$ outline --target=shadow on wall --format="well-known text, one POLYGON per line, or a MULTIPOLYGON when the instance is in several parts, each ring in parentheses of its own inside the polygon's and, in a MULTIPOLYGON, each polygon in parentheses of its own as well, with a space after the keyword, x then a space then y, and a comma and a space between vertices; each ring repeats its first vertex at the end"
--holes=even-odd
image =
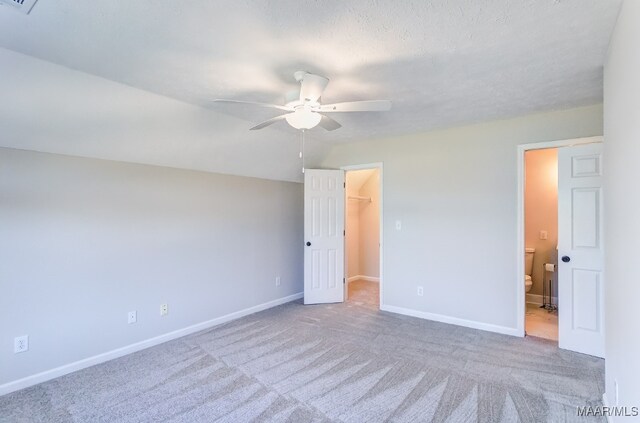
MULTIPOLYGON (((544 263, 557 263, 558 223, 558 168, 557 149, 528 150, 525 155, 525 243, 527 248, 535 248, 535 252, 532 275, 533 285, 529 294, 543 295, 543 283, 548 283, 548 277, 545 281, 544 263)), ((558 286, 554 278, 554 287, 558 286)), ((554 291, 554 297, 558 293, 554 291)))

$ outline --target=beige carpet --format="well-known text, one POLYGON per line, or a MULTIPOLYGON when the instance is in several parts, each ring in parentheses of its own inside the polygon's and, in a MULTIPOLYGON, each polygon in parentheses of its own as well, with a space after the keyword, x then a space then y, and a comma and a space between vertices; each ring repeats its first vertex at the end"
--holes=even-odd
POLYGON ((347 301, 358 305, 367 306, 370 308, 377 309, 379 308, 379 283, 362 280, 355 280, 348 283, 348 299, 347 301))
POLYGON ((536 338, 516 338, 377 311, 354 303, 331 305, 305 306, 299 303, 292 303, 249 316, 219 327, 170 342, 0 398, 0 422, 319 422, 330 421, 353 422, 555 422, 578 421, 575 407, 600 404, 603 387, 603 360, 559 350, 555 343, 536 338))

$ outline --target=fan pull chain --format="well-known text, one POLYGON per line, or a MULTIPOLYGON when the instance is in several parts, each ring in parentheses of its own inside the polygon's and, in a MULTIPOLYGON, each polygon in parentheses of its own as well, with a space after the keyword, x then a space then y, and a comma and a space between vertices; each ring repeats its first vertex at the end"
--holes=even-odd
POLYGON ((305 133, 305 129, 300 130, 302 131, 301 141, 299 157, 301 159, 302 165, 302 171, 303 175, 305 173, 304 158, 304 149, 305 133))

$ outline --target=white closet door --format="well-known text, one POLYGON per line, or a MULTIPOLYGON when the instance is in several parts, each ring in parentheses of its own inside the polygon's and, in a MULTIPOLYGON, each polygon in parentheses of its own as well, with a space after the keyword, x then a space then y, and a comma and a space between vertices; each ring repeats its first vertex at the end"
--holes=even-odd
POLYGON ((305 237, 304 270, 304 304, 333 303, 344 301, 344 231, 345 226, 344 184, 345 178, 343 170, 325 170, 305 169, 304 231, 305 237))

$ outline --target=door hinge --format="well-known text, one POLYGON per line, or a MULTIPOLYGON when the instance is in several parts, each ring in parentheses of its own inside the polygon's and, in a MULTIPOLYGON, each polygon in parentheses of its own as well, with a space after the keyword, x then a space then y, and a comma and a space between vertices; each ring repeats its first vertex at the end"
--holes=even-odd
POLYGON ((346 236, 346 230, 343 230, 343 236, 346 236))
POLYGON ((347 283, 346 282, 344 277, 343 280, 343 284, 347 283))
POLYGON ((346 182, 343 182, 343 187, 346 188, 346 182))

